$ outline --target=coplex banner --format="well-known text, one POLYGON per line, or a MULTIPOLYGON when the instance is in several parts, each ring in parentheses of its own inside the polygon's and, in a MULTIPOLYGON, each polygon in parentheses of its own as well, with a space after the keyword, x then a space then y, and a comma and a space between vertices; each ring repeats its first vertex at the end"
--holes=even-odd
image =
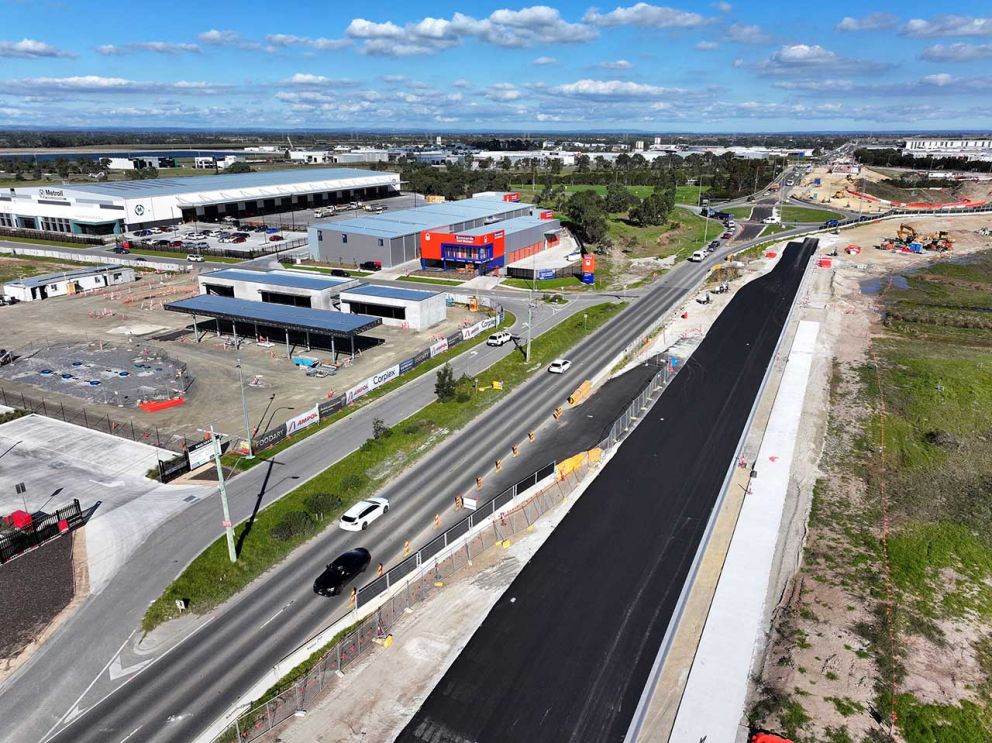
POLYGON ((350 389, 346 394, 346 399, 348 405, 355 399, 364 395, 396 378, 400 375, 400 367, 398 364, 367 379, 350 389))
POLYGON ((430 357, 436 356, 448 350, 448 338, 442 338, 442 339, 432 344, 429 350, 430 357))
POLYGON ((257 452, 268 448, 283 440, 286 436, 286 425, 282 424, 277 427, 261 434, 252 440, 252 451, 257 452))
POLYGON ((482 330, 493 328, 497 326, 499 322, 499 318, 496 316, 485 318, 480 324, 482 330))
POLYGON ((317 423, 320 417, 318 406, 315 405, 313 408, 295 417, 288 420, 285 425, 287 435, 292 434, 304 428, 317 423))

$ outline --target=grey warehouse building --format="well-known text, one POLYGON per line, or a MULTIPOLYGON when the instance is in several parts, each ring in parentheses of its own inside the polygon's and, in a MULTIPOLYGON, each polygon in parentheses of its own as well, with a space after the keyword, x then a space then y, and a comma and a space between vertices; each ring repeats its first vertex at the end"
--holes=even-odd
POLYGON ((497 197, 476 197, 469 199, 389 212, 376 216, 344 220, 314 225, 309 228, 309 247, 311 257, 315 260, 343 265, 358 265, 367 261, 378 261, 386 268, 419 258, 421 234, 428 231, 458 232, 494 224, 501 221, 534 214, 535 206, 526 203, 505 201, 497 197))

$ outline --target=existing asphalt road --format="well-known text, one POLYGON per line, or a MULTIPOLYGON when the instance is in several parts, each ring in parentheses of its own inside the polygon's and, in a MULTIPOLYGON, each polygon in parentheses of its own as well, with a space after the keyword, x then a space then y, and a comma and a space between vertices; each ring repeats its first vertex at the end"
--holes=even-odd
MULTIPOLYGON (((136 675, 130 658, 121 661, 124 671, 115 672, 114 660, 140 621, 145 609, 185 565, 219 534, 219 503, 210 497, 182 512, 142 545, 107 589, 90 599, 2 689, 0 696, 0 717, 11 740, 36 741, 74 721, 60 740, 107 741, 140 729, 130 740, 186 740, 220 714, 271 665, 328 623, 342 609, 338 600, 314 603, 309 588, 315 569, 357 540, 333 529, 316 538, 249 591, 214 614, 215 618, 176 650, 136 675), (261 627, 289 603, 285 616, 261 627), (93 709, 98 700, 117 689, 113 697, 93 709)), ((479 420, 391 484, 383 493, 397 502, 387 518, 370 531, 367 546, 377 555, 398 555, 404 542, 469 484, 476 473, 463 466, 483 452, 504 450, 548 416, 556 400, 563 400, 577 380, 584 379, 685 298, 688 291, 721 256, 720 251, 702 264, 682 263, 657 282, 616 319, 570 353, 573 369, 565 376, 539 374, 479 420)), ((247 519, 258 501, 264 506, 337 461, 371 435, 372 418, 382 417, 389 425, 407 417, 433 399, 434 374, 426 375, 280 454, 271 464, 259 466, 232 481, 229 488, 233 520, 247 519)), ((511 350, 480 347, 452 363, 457 373, 474 374, 511 350)), ((586 295, 566 306, 564 313, 576 312, 596 297, 586 295)), ((547 329, 562 316, 537 318, 537 330, 547 329)))
POLYGON ((792 242, 773 272, 743 287, 663 394, 508 589, 398 738, 398 743, 533 741, 622 741, 674 610, 708 520, 814 246, 792 242))

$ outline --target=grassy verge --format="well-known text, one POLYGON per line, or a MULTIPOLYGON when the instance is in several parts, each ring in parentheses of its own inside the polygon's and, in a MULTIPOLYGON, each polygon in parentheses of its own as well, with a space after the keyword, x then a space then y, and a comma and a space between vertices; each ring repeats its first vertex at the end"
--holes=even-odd
POLYGON ((26 278, 56 271, 63 267, 93 266, 93 264, 84 262, 72 261, 51 257, 20 255, 11 255, 0 253, 0 284, 20 278, 26 278))
MULTIPOLYGON (((246 459, 240 455, 232 453, 223 455, 222 462, 225 466, 233 468, 233 472, 245 471, 277 455, 286 449, 367 405, 379 398, 444 364, 466 351, 486 341, 488 334, 483 333, 444 352, 417 366, 409 372, 364 396, 356 402, 321 421, 259 453, 251 460, 246 459)), ((497 329, 511 328, 515 321, 515 315, 504 310, 504 319, 497 329)))
POLYGON ((788 205, 782 206, 781 215, 782 222, 822 223, 834 219, 844 219, 843 215, 833 211, 788 205))
POLYGON ((553 289, 568 288, 583 289, 590 285, 583 284, 578 276, 569 276, 550 279, 538 280, 535 282, 526 279, 516 278, 510 278, 504 279, 500 282, 502 286, 524 289, 548 290, 553 289))
MULTIPOLYGON (((129 250, 131 254, 155 257, 181 259, 185 260, 189 253, 181 252, 146 250, 138 248, 133 248, 129 250)), ((207 262, 236 263, 241 263, 250 259, 249 257, 241 258, 237 258, 222 256, 203 255, 207 262)))
POLYGON ((398 278, 399 281, 437 285, 458 286, 464 283, 463 281, 454 280, 439 278, 433 278, 417 276, 403 276, 398 278))
POLYGON ((685 259, 693 252, 703 247, 704 239, 713 239, 723 232, 723 224, 713 219, 706 219, 684 208, 677 207, 670 216, 671 221, 663 225, 642 227, 625 221, 615 216, 611 217, 608 223, 609 235, 615 244, 626 247, 632 251, 633 257, 666 257, 675 253, 680 259, 685 259))
POLYGON ((723 210, 732 214, 739 219, 749 219, 754 208, 749 206, 743 206, 741 207, 734 207, 723 210))
POLYGON ((435 447, 440 441, 469 422, 555 358, 561 356, 585 336, 604 324, 624 306, 619 303, 605 303, 589 307, 582 315, 570 317, 533 340, 531 362, 525 365, 522 354, 515 353, 496 363, 479 377, 503 381, 503 391, 473 392, 474 385, 461 385, 456 399, 446 402, 436 400, 379 438, 366 440, 362 447, 262 510, 251 525, 247 522, 236 526, 236 542, 241 545, 238 563, 229 562, 225 538, 221 537, 205 549, 147 610, 141 624, 145 632, 178 615, 175 599, 188 599, 192 610, 200 614, 227 600, 322 529, 332 525, 341 512, 357 500, 367 497, 435 447), (294 531, 281 526, 291 522, 300 526, 294 531))
POLYGON ((85 244, 72 242, 35 238, 13 237, 4 235, 0 235, 0 241, 22 243, 30 245, 36 245, 74 249, 81 249, 83 250, 100 246, 96 244, 85 244))

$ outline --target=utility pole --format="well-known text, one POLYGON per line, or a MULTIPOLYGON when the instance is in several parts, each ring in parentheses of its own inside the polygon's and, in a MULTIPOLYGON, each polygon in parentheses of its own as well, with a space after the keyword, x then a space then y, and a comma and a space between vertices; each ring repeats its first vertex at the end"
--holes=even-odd
POLYGON ((237 557, 234 536, 226 490, 223 468, 221 461, 221 449, 212 424, 208 430, 211 438, 218 478, 219 492, 221 499, 223 514, 223 520, 222 525, 225 530, 230 562, 237 563, 237 557))
POLYGON ((248 409, 244 385, 243 368, 239 357, 236 364, 238 371, 243 410, 243 414, 248 452, 246 458, 250 460, 254 458, 251 439, 252 437, 249 419, 248 409))

